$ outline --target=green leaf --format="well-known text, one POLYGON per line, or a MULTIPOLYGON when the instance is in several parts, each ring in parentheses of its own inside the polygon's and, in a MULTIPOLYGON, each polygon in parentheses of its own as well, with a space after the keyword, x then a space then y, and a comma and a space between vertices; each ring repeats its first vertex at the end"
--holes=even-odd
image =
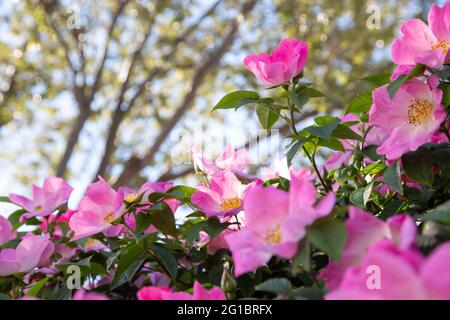
POLYGON ((399 76, 397 79, 390 83, 388 87, 387 86, 387 90, 391 99, 394 98, 397 92, 404 83, 410 79, 417 76, 422 75, 425 69, 425 65, 417 64, 408 74, 399 76))
POLYGON ((321 97, 325 97, 326 95, 322 92, 316 89, 312 88, 305 88, 300 91, 300 93, 306 93, 312 98, 321 97))
POLYGON ((311 265, 311 246, 307 238, 306 238, 299 242, 299 248, 297 253, 294 259, 292 264, 292 268, 294 273, 297 268, 297 266, 301 266, 304 270, 309 271, 310 271, 311 265))
POLYGON ((421 147, 417 151, 408 153, 402 156, 402 162, 404 170, 408 176, 418 182, 426 185, 431 186, 433 178, 433 171, 432 173, 433 165, 433 158, 431 153, 428 149, 421 147))
POLYGON ((136 217, 136 231, 142 233, 148 229, 152 223, 152 216, 146 212, 137 212, 135 213, 136 217))
POLYGON ((292 298, 294 299, 301 300, 323 300, 323 298, 324 294, 323 289, 318 288, 305 287, 301 288, 298 288, 293 290, 292 298))
POLYGON ((294 159, 298 152, 302 147, 307 140, 307 138, 300 138, 300 139, 295 141, 290 148, 286 154, 287 162, 288 167, 290 167, 294 159))
POLYGON ((308 101, 310 97, 309 93, 304 91, 302 91, 299 93, 298 94, 294 92, 291 91, 287 93, 289 98, 300 111, 303 107, 308 101))
POLYGON ((213 110, 222 109, 231 109, 238 108, 245 104, 252 103, 256 102, 259 98, 259 96, 256 92, 243 90, 239 90, 226 95, 214 106, 213 110))
POLYGON ((254 287, 258 291, 263 291, 275 293, 287 293, 291 292, 292 288, 292 286, 289 280, 285 278, 272 278, 254 287))
POLYGON ((189 227, 186 233, 186 240, 189 246, 192 246, 194 242, 199 240, 200 238, 199 232, 200 234, 200 232, 203 228, 205 224, 205 221, 201 221, 203 222, 196 223, 189 227))
POLYGON ((449 106, 450 104, 450 86, 448 85, 441 85, 440 87, 443 92, 442 100, 441 101, 445 106, 449 106))
POLYGON ((208 218, 204 226, 204 231, 209 235, 211 239, 214 238, 226 229, 231 224, 227 223, 221 223, 220 220, 216 217, 211 217, 209 218, 208 218))
POLYGON ((444 203, 433 209, 424 215, 423 215, 422 219, 426 221, 435 221, 448 224, 450 223, 450 201, 448 201, 444 203))
POLYGON ((365 208, 364 197, 365 188, 358 188, 350 194, 350 199, 351 203, 361 208, 365 208))
POLYGON ((136 272, 138 271, 145 260, 146 256, 145 251, 141 244, 134 244, 130 246, 123 249, 119 259, 118 265, 111 286, 114 289, 127 282, 131 281, 136 272))
POLYGON ((343 152, 345 152, 345 149, 343 145, 337 138, 333 137, 332 136, 329 140, 329 141, 319 138, 319 140, 318 145, 321 146, 326 147, 332 150, 343 152))
POLYGON ((399 161, 396 161, 393 165, 389 166, 386 170, 383 177, 383 183, 386 183, 389 187, 391 189, 395 191, 401 195, 403 195, 403 190, 402 181, 400 175, 399 161))
POLYGON ((4 196, 0 196, 0 202, 12 203, 10 199, 8 198, 10 197, 4 196))
POLYGON ((158 244, 154 244, 148 247, 154 252, 156 256, 160 261, 159 261, 163 266, 165 270, 167 270, 172 278, 175 279, 177 275, 178 270, 177 265, 177 260, 169 250, 158 244))
POLYGON ((258 105, 256 109, 257 116, 262 127, 267 130, 270 130, 279 118, 279 115, 271 110, 267 106, 263 105, 258 105))
POLYGON ((382 73, 380 74, 372 75, 364 77, 365 78, 361 79, 375 86, 376 87, 380 87, 390 82, 391 73, 382 73))
POLYGON ((372 104, 372 89, 363 92, 359 94, 352 98, 346 111, 346 114, 352 113, 358 115, 364 112, 368 112, 372 104))
POLYGON ((383 156, 378 154, 377 151, 378 146, 374 145, 370 145, 370 146, 365 147, 363 151, 364 155, 368 157, 370 160, 375 161, 384 161, 384 157, 383 156))
POLYGON ((20 221, 21 216, 25 213, 26 213, 26 210, 22 209, 19 209, 8 216, 8 219, 13 227, 13 230, 17 230, 22 224, 20 221))
POLYGON ((166 198, 171 199, 176 199, 181 201, 185 203, 190 201, 192 194, 196 191, 195 188, 190 187, 186 186, 176 186, 166 191, 168 192, 156 192, 152 193, 148 196, 148 200, 153 203, 155 203, 166 198))
POLYGON ((322 124, 319 125, 313 126, 312 126, 305 128, 303 131, 308 133, 312 135, 323 139, 328 141, 331 139, 333 131, 336 129, 340 122, 340 119, 336 118, 329 119, 329 117, 326 121, 323 117, 315 119, 317 124, 317 122, 322 124))
POLYGON ((148 211, 151 217, 151 222, 155 227, 166 235, 170 235, 175 237, 177 236, 177 232, 174 214, 166 202, 160 201, 152 206, 148 211))
POLYGON ((434 150, 432 152, 433 159, 435 164, 441 168, 445 168, 450 167, 450 148, 446 147, 434 150))
POLYGON ((370 164, 361 170, 361 173, 365 175, 376 175, 382 172, 386 169, 386 167, 385 163, 381 161, 377 161, 370 164))
POLYGON ((383 210, 379 213, 378 217, 381 219, 385 220, 390 217, 394 215, 399 212, 400 208, 403 206, 404 202, 404 201, 393 199, 395 200, 393 200, 384 206, 383 210))
POLYGON ((343 124, 339 124, 336 129, 332 132, 333 137, 340 139, 347 139, 354 140, 362 142, 363 141, 363 137, 358 134, 347 126, 343 124))
POLYGON ((27 295, 29 296, 33 296, 33 297, 37 296, 39 292, 42 288, 48 281, 51 278, 49 277, 45 277, 37 282, 28 290, 27 295))
POLYGON ((180 200, 184 202, 189 202, 193 193, 195 193, 196 189, 188 186, 175 186, 168 190, 168 193, 174 197, 176 199, 180 200))
POLYGON ((317 221, 307 229, 308 239, 317 247, 322 250, 326 253, 335 261, 339 260, 347 238, 347 234, 345 226, 342 221, 336 220, 330 220, 329 218, 325 218, 317 221))

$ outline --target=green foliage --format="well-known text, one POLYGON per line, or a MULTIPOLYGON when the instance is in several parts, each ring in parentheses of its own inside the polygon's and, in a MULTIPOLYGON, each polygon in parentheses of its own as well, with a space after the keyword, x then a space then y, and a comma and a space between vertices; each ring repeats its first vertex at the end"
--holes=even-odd
POLYGON ((307 231, 308 240, 313 244, 328 254, 333 260, 337 261, 340 259, 342 250, 346 242, 347 236, 346 229, 344 225, 341 221, 337 220, 333 220, 328 218, 324 218, 324 219, 316 221, 313 225, 308 228, 307 231))
POLYGON ((255 92, 243 90, 239 90, 226 95, 214 106, 213 110, 222 109, 237 109, 246 104, 254 103, 258 101, 259 95, 255 92))

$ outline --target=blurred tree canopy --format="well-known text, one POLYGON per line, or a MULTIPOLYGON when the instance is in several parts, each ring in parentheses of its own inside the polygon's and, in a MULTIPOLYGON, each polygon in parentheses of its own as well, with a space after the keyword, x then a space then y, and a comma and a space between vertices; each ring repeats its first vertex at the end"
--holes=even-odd
POLYGON ((310 111, 335 112, 344 109, 350 97, 363 90, 364 86, 358 79, 370 73, 390 72, 389 56, 390 44, 404 19, 422 15, 431 1, 293 0, 79 0, 24 0, 1 2, 0 10, 0 159, 6 183, 35 181, 53 173, 87 183, 100 174, 118 184, 135 184, 144 179, 166 179, 180 177, 192 172, 190 167, 178 167, 172 162, 171 151, 177 143, 170 136, 175 129, 190 126, 190 121, 203 120, 203 124, 220 130, 233 123, 245 124, 250 113, 241 110, 232 117, 223 117, 224 113, 210 113, 211 107, 221 94, 239 87, 258 87, 252 75, 243 68, 242 60, 247 54, 272 50, 282 37, 295 37, 309 43, 311 56, 304 74, 328 96, 309 107, 310 111))

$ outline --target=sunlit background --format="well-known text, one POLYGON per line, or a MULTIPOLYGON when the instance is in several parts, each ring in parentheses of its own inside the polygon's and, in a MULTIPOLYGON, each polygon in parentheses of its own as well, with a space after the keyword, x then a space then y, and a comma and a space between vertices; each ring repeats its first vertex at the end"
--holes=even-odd
MULTIPOLYGON (((358 80, 366 75, 393 71, 389 60, 391 43, 403 21, 412 17, 427 19, 424 15, 433 3, 441 4, 445 1, 409 0, 376 1, 354 0, 170 0, 110 0, 0 0, 0 196, 13 192, 29 195, 31 183, 40 184, 47 175, 63 175, 76 190, 72 204, 76 204, 85 187, 100 174, 112 183, 136 186, 147 180, 178 180, 195 185, 197 178, 187 162, 189 149, 194 145, 202 145, 207 155, 214 159, 228 142, 239 148, 262 133, 252 110, 210 112, 214 104, 227 92, 239 89, 262 89, 250 73, 243 68, 242 61, 247 54, 273 50, 283 37, 295 37, 308 43, 310 47, 310 58, 305 71, 306 77, 328 96, 306 106, 305 117, 297 125, 302 126, 314 112, 341 115, 351 97, 364 89, 364 83, 358 80)), ((284 154, 284 142, 275 134, 276 141, 259 150, 249 150, 252 155, 252 171, 271 165, 284 154)), ((3 204, 0 214, 8 215, 12 207, 3 204)))

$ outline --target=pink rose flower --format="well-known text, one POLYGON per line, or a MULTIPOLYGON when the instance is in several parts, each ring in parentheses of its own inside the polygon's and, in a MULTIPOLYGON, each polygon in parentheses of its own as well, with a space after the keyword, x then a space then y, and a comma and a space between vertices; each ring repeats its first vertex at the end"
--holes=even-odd
POLYGON ((283 39, 280 43, 277 49, 274 50, 271 55, 264 53, 257 55, 249 55, 244 60, 245 67, 250 71, 264 84, 270 86, 276 86, 288 82, 301 73, 308 59, 308 47, 306 43, 293 39, 283 39))
POLYGON ((402 37, 395 40, 392 45, 391 55, 394 63, 398 65, 415 65, 418 63, 426 65, 432 68, 439 68, 450 58, 448 52, 450 41, 450 25, 448 22, 450 18, 450 4, 448 1, 442 9, 436 5, 432 6, 428 16, 428 25, 418 19, 413 19, 406 22, 401 26, 402 37))
POLYGON ((71 216, 69 224, 74 233, 72 240, 75 240, 96 234, 102 232, 108 232, 108 229, 112 229, 110 235, 115 235, 121 230, 115 230, 118 228, 122 229, 122 226, 113 226, 112 222, 118 219, 122 214, 124 210, 124 204, 123 202, 124 196, 123 192, 117 192, 109 186, 103 178, 99 177, 99 181, 91 184, 87 189, 86 194, 80 202, 77 209, 77 212, 71 216))
POLYGON ((43 187, 39 187, 34 184, 32 188, 33 198, 31 199, 15 194, 10 194, 9 197, 12 202, 24 208, 28 213, 22 216, 25 218, 35 216, 47 216, 53 212, 68 200, 73 189, 61 178, 57 177, 47 177, 44 182, 43 187))
POLYGON ((6 276, 17 273, 28 272, 38 266, 41 266, 48 263, 48 261, 54 251, 54 244, 48 239, 50 238, 48 234, 44 235, 36 235, 29 233, 23 237, 22 241, 19 244, 16 249, 3 249, 0 253, 0 276, 6 276))
POLYGON ((384 131, 387 138, 377 150, 378 153, 385 155, 388 160, 393 160, 397 159, 407 152, 416 150, 422 145, 431 141, 434 134, 446 117, 445 111, 441 103, 442 92, 437 86, 437 80, 433 77, 429 79, 428 84, 416 79, 412 79, 403 84, 393 99, 390 98, 386 86, 376 89, 373 94, 373 104, 369 113, 369 123, 384 131))
POLYGON ((301 170, 297 172, 291 168, 291 180, 289 193, 271 186, 265 188, 260 180, 247 189, 244 198, 244 208, 246 223, 245 228, 227 235, 225 239, 231 251, 235 263, 234 268, 235 277, 247 272, 253 271, 268 262, 274 254, 286 259, 292 258, 297 251, 299 240, 303 238, 306 232, 306 227, 316 220, 329 214, 335 203, 335 195, 331 192, 316 206, 316 189, 310 181, 311 175, 309 171, 301 170))
POLYGON ((224 216, 237 214, 242 208, 242 198, 245 187, 236 177, 231 171, 224 171, 215 174, 211 177, 210 186, 203 185, 199 185, 196 187, 196 191, 191 198, 192 203, 208 216, 224 216))

